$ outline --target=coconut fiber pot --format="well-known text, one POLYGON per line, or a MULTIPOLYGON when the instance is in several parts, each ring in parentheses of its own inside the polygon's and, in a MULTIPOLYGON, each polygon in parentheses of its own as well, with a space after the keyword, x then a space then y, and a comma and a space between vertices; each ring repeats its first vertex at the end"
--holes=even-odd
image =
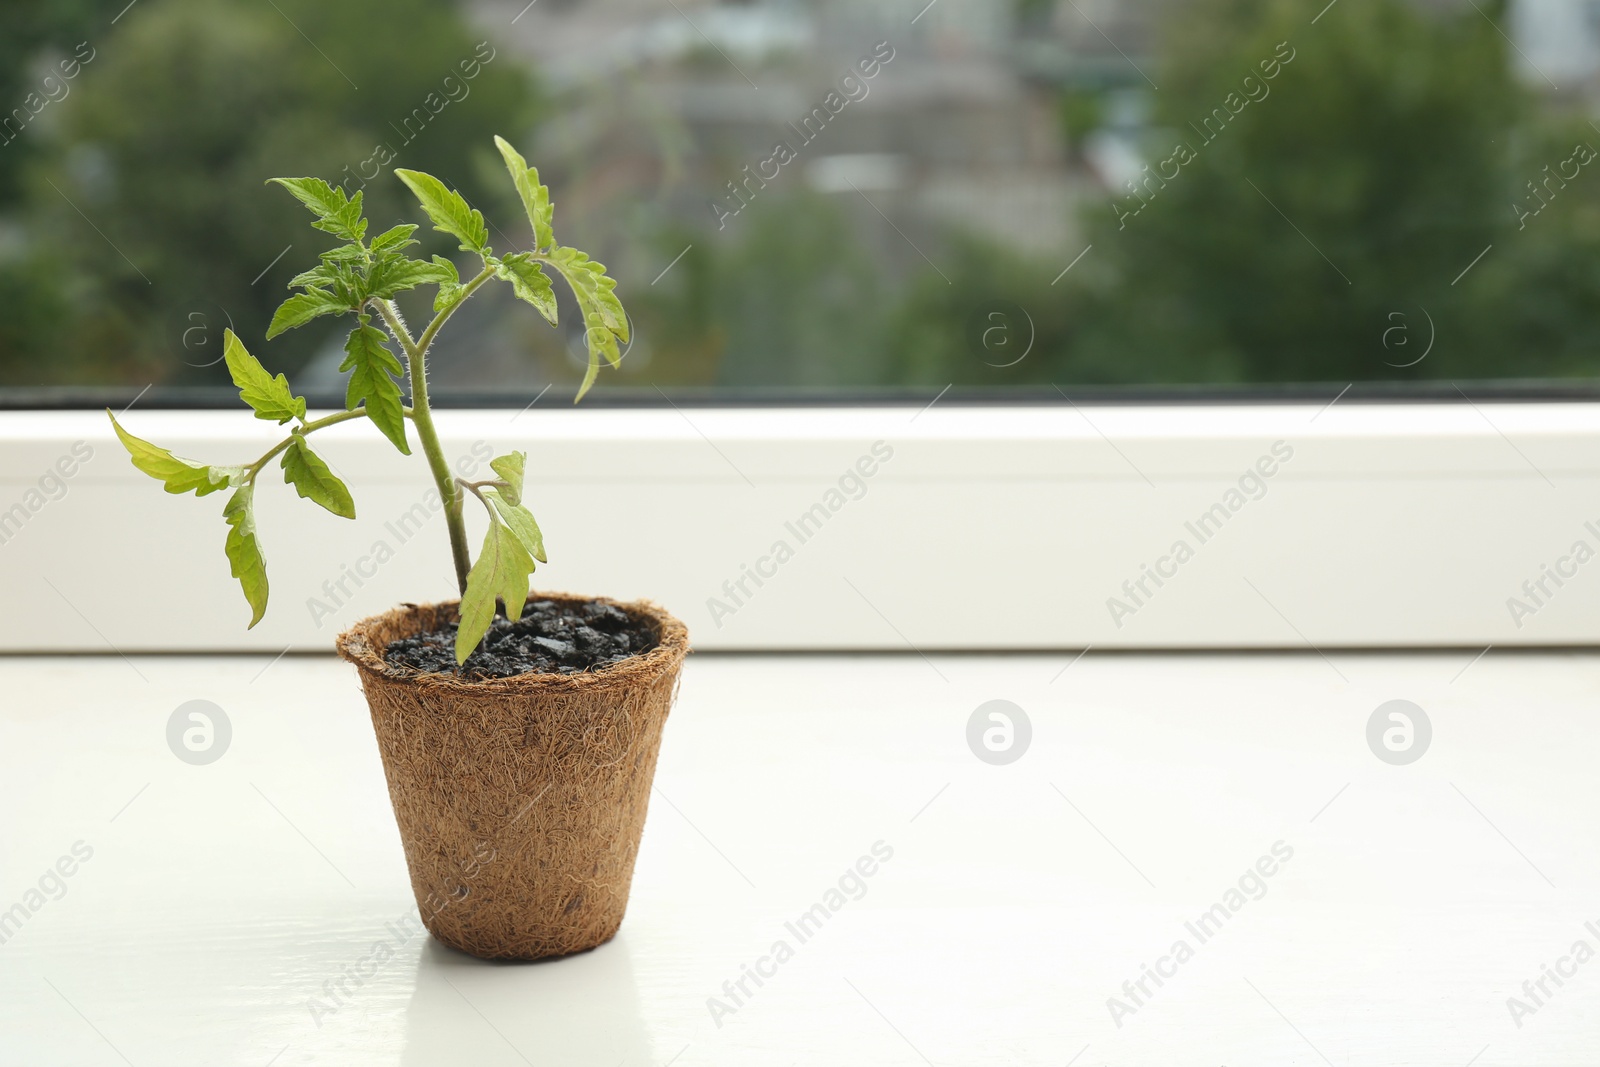
MULTIPOLYGON (((337 639, 338 653, 359 668, 421 917, 431 934, 450 946, 483 958, 533 959, 588 950, 612 938, 622 922, 647 809, 663 726, 673 703, 688 642, 686 626, 653 603, 604 601, 656 627, 658 647, 588 674, 527 674, 481 682, 393 667, 383 657, 389 641, 438 628, 457 619, 457 602, 406 606, 361 621, 337 639)), ((585 601, 540 593, 542 600, 585 601)))

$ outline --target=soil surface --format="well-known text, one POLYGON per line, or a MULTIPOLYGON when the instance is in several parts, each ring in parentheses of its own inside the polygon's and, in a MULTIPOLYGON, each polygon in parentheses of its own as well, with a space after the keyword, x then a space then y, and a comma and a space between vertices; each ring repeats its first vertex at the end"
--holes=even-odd
POLYGON ((651 624, 634 618, 614 605, 595 601, 575 602, 532 600, 525 604, 521 619, 514 621, 497 616, 484 640, 457 672, 454 650, 458 624, 390 642, 385 657, 390 664, 429 673, 457 673, 470 679, 503 678, 528 673, 574 674, 603 667, 655 648, 659 638, 651 624))

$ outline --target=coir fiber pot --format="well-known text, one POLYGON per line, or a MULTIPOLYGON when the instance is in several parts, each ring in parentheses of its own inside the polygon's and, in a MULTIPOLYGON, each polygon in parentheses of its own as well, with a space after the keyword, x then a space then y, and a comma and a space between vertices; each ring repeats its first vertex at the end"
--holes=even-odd
MULTIPOLYGON (((626 908, 664 723, 674 699, 689 639, 684 624, 653 603, 603 601, 656 628, 658 647, 592 672, 566 675, 537 673, 480 681, 392 666, 383 656, 390 641, 443 627, 457 618, 457 602, 406 606, 360 621, 337 639, 338 653, 359 668, 419 909, 428 931, 445 944, 483 958, 532 959, 589 950, 613 937, 626 908)), ((591 599, 540 593, 538 598, 571 603, 591 599)))

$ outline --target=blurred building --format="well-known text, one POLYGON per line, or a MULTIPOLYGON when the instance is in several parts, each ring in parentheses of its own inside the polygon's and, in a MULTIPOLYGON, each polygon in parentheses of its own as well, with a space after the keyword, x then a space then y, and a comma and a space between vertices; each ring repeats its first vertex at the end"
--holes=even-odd
POLYGON ((1524 81, 1537 90, 1547 87, 1566 93, 1580 93, 1591 98, 1600 93, 1600 0, 1514 0, 1510 7, 1512 35, 1517 44, 1515 63, 1524 81))
POLYGON ((545 159, 563 159, 561 179, 593 188, 634 184, 638 195, 666 197, 683 216, 716 225, 718 196, 727 209, 736 207, 726 183, 741 183, 783 140, 800 156, 770 186, 797 186, 850 201, 895 257, 904 243, 875 214, 880 209, 918 245, 946 227, 975 231, 1027 250, 1054 251, 1069 236, 1073 179, 1061 134, 1055 88, 1016 63, 1017 20, 1011 4, 944 0, 840 0, 724 4, 693 0, 543 0, 524 11, 516 0, 478 0, 475 16, 485 25, 514 26, 497 37, 537 66, 564 105, 544 133, 545 159), (843 111, 821 131, 804 123, 834 92, 848 99, 843 111), (870 81, 851 69, 882 41, 893 56, 870 81), (854 74, 864 87, 852 90, 842 80, 854 74))

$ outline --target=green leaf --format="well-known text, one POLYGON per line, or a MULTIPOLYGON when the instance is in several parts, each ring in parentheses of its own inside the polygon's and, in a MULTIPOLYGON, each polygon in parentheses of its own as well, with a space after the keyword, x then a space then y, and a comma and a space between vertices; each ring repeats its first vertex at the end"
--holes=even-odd
POLYGON ((393 228, 374 238, 370 244, 370 251, 375 254, 385 251, 398 251, 420 242, 411 239, 412 234, 419 228, 413 224, 403 224, 393 228))
POLYGON ((467 586, 460 603, 460 617, 455 652, 458 665, 464 663, 486 634, 494 618, 497 599, 504 601, 508 613, 519 617, 529 591, 529 577, 535 569, 535 563, 516 535, 504 524, 491 520, 481 551, 468 576, 467 586))
POLYGON ((337 246, 320 254, 318 265, 295 276, 289 283, 290 288, 300 287, 310 289, 331 290, 330 296, 338 301, 341 309, 355 308, 362 300, 363 277, 371 258, 366 249, 358 243, 337 246))
POLYGON ((581 400, 596 380, 602 357, 615 368, 620 365, 621 358, 615 334, 600 322, 597 316, 591 317, 585 331, 588 353, 588 367, 574 402, 581 400))
POLYGON ((548 254, 546 260, 558 269, 571 287, 578 302, 583 316, 590 362, 576 399, 581 399, 596 380, 602 357, 613 367, 620 366, 621 356, 618 342, 627 342, 629 335, 628 322, 620 301, 614 294, 616 282, 606 274, 604 266, 577 249, 560 247, 548 254))
POLYGON ((481 212, 471 208, 460 194, 450 189, 438 179, 426 173, 397 168, 395 172, 417 197, 425 212, 434 223, 435 229, 457 237, 463 250, 483 254, 487 252, 487 228, 481 212))
POLYGON ((575 398, 575 403, 583 398, 596 381, 600 365, 599 358, 591 343, 589 350, 589 359, 585 374, 575 398))
POLYGON ((353 310, 353 304, 320 289, 313 289, 292 296, 277 309, 266 335, 269 340, 290 329, 297 328, 323 315, 353 310))
POLYGON ((400 388, 392 376, 400 376, 404 374, 400 362, 384 344, 385 335, 370 324, 369 316, 362 315, 358 325, 351 333, 345 345, 346 357, 338 369, 352 372, 347 388, 347 409, 354 410, 365 399, 368 416, 403 454, 411 454, 406 438, 405 421, 400 388))
POLYGON ((236 485, 243 477, 245 468, 241 466, 218 467, 198 464, 176 457, 169 451, 126 432, 108 409, 107 413, 121 442, 130 455, 133 465, 142 472, 163 481, 166 492, 176 494, 192 492, 199 497, 236 485))
POLYGON ((395 255, 385 257, 375 264, 368 278, 368 295, 381 299, 389 299, 399 292, 411 289, 422 284, 444 284, 459 280, 453 265, 447 271, 434 263, 427 263, 395 255))
POLYGON ((348 275, 341 271, 337 265, 324 261, 314 267, 295 276, 288 284, 288 288, 314 288, 331 286, 338 283, 346 283, 350 280, 348 275))
POLYGON ((246 348, 230 328, 225 333, 225 360, 234 384, 239 387, 241 399, 255 411, 257 417, 282 424, 297 418, 304 420, 306 412, 306 399, 293 395, 285 376, 280 373, 274 378, 246 348))
POLYGON ((496 276, 511 282, 517 296, 536 307, 552 326, 557 324, 557 304, 551 281, 534 260, 531 253, 514 253, 501 258, 495 267, 496 276))
POLYGON ((224 507, 224 517, 229 526, 225 547, 232 575, 239 580, 245 596, 252 609, 252 618, 248 628, 253 628, 264 616, 268 599, 268 583, 264 560, 256 535, 256 525, 253 510, 253 483, 239 486, 224 507))
POLYGON ((370 257, 367 249, 359 243, 350 243, 344 245, 340 245, 319 254, 319 258, 325 263, 350 267, 359 267, 367 263, 370 257))
POLYGON ((501 492, 512 505, 519 505, 524 480, 526 457, 525 452, 517 451, 490 460, 491 469, 508 485, 501 492))
POLYGON ((541 250, 551 247, 555 242, 553 234, 553 206, 550 200, 548 188, 540 183, 537 170, 527 164, 526 159, 501 137, 495 136, 495 143, 504 160, 528 215, 535 237, 535 248, 541 250))
POLYGON ((620 301, 615 294, 616 281, 605 273, 605 267, 578 249, 562 247, 553 250, 547 257, 548 261, 557 267, 567 281, 585 312, 586 323, 594 316, 598 316, 598 322, 616 334, 619 340, 626 343, 629 336, 628 319, 620 301))
POLYGON ((464 288, 460 283, 455 265, 443 256, 435 255, 433 259, 434 264, 447 274, 446 280, 439 282, 440 286, 434 301, 434 312, 439 313, 455 307, 464 299, 464 288))
POLYGON ((326 463, 311 450, 303 435, 297 432, 292 437, 288 448, 283 454, 281 463, 286 483, 294 486, 301 498, 307 498, 338 516, 353 519, 356 515, 352 497, 344 483, 330 471, 326 463))
POLYGON ((490 486, 480 490, 489 503, 494 516, 502 520, 530 556, 542 563, 548 562, 540 529, 530 511, 524 506, 512 502, 503 497, 501 491, 490 486))
POLYGON ((334 234, 347 241, 360 242, 365 235, 367 224, 361 216, 363 194, 359 191, 352 197, 347 196, 342 188, 331 186, 321 178, 272 178, 268 182, 281 185, 305 205, 318 218, 313 227, 334 234))
POLYGON ((302 178, 268 178, 268 184, 279 184, 299 200, 320 219, 330 218, 344 208, 349 199, 341 189, 336 189, 320 178, 306 177, 302 178))

